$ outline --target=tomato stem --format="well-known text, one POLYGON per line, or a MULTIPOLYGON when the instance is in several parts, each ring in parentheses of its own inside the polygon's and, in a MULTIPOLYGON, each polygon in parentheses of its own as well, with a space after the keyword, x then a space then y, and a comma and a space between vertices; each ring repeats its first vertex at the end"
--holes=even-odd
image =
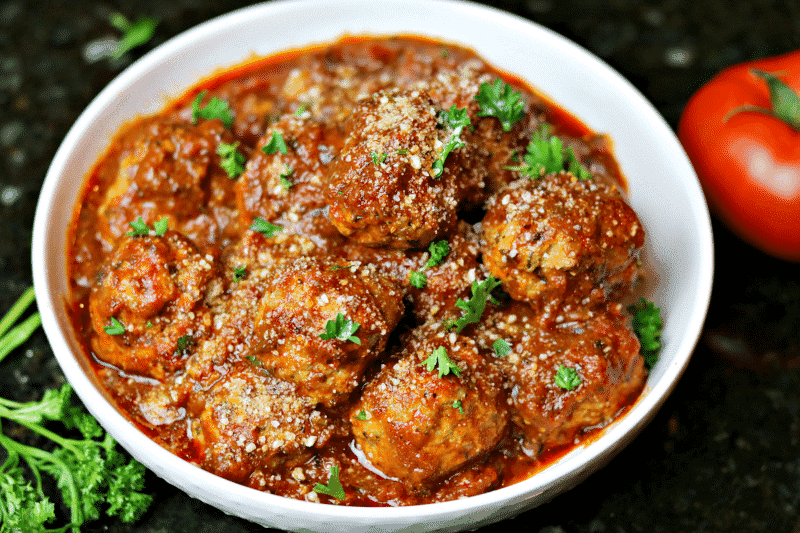
POLYGON ((797 131, 800 131, 800 96, 791 88, 775 76, 774 74, 752 68, 751 73, 760 78, 766 82, 769 90, 772 110, 772 115, 785 123, 797 131))

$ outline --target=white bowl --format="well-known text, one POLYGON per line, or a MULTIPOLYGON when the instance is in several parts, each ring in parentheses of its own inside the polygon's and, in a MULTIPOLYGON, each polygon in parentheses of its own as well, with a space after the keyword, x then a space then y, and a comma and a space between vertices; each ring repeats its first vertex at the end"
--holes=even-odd
POLYGON ((349 0, 331 3, 320 0, 298 0, 257 5, 211 20, 164 43, 125 70, 97 96, 72 127, 53 160, 42 189, 33 230, 33 275, 44 328, 63 372, 91 413, 134 457, 181 490, 225 511, 264 525, 295 531, 456 531, 498 521, 545 502, 584 479, 628 443, 654 415, 686 367, 707 311, 712 279, 712 240, 708 211, 693 169, 669 126, 639 92, 603 62, 575 44, 534 23, 500 11, 464 2, 416 0, 349 0), (84 177, 121 124, 139 115, 158 111, 169 98, 177 96, 217 68, 231 65, 253 56, 334 40, 346 33, 394 34, 405 33, 425 35, 469 46, 495 66, 522 77, 599 132, 608 132, 614 141, 616 155, 629 182, 630 200, 647 231, 646 259, 656 274, 650 297, 661 307, 664 324, 662 357, 650 375, 644 393, 628 414, 604 430, 599 438, 579 447, 526 481, 489 493, 457 501, 401 508, 365 508, 322 505, 270 495, 221 479, 176 457, 147 438, 109 402, 86 365, 64 308, 69 289, 65 262, 66 234, 84 177))

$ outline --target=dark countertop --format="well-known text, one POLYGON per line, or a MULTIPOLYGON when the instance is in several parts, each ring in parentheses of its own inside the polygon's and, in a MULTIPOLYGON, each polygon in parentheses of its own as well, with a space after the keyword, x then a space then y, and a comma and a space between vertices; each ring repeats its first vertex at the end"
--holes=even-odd
MULTIPOLYGON (((484 531, 517 530, 542 533, 704 532, 735 531, 799 532, 800 526, 800 282, 797 265, 769 258, 744 244, 715 221, 716 274, 711 306, 703 335, 685 375, 651 424, 617 458, 582 484, 549 503, 484 531)), ((118 1, 10 1, 0 2, 0 313, 31 283, 30 242, 35 204, 47 167, 64 134, 89 102, 122 68, 153 46, 200 22, 250 3, 232 0, 118 1), (151 43, 116 61, 91 58, 92 47, 117 34, 105 21, 112 10, 134 18, 147 14, 162 20, 151 43)), ((794 1, 696 0, 685 5, 677 0, 529 0, 494 3, 501 7, 554 29, 600 56, 636 85, 674 127, 690 94, 721 68, 733 63, 800 48, 800 5, 794 1)), ((144 533, 261 531, 253 524, 226 515, 187 496, 150 473, 146 488, 158 495, 152 509, 134 526, 113 520, 92 522, 83 532, 114 531, 144 533)), ((41 331, 1 364, 0 394, 20 400, 38 399, 45 388, 59 385, 64 380, 41 331)))

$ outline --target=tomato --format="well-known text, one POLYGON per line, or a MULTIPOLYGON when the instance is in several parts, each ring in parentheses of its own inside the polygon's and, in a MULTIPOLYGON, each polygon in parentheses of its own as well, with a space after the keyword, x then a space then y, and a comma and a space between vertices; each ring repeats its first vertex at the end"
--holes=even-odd
POLYGON ((800 50, 783 55, 739 64, 722 71, 694 94, 683 111, 678 128, 678 136, 694 166, 711 208, 723 222, 745 241, 774 256, 800 262, 800 98, 796 95, 800 86, 800 50))

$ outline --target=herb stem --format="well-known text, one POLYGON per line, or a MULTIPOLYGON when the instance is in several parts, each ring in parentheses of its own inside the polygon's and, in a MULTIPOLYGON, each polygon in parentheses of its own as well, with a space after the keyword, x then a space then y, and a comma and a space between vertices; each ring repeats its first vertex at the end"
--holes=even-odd
POLYGON ((31 286, 23 292, 19 298, 11 307, 2 319, 0 319, 0 337, 2 337, 5 333, 19 318, 35 299, 34 288, 31 286))
POLYGON ((17 347, 26 341, 41 324, 41 319, 40 315, 37 311, 20 324, 15 327, 5 335, 0 338, 0 362, 17 347))

